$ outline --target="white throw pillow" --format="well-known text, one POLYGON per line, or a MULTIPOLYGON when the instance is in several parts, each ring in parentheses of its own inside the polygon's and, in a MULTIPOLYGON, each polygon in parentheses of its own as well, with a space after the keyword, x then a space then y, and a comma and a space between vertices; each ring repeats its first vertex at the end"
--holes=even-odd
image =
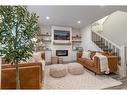
POLYGON ((34 52, 33 55, 34 60, 35 58, 35 62, 41 62, 42 61, 41 52, 34 52))
POLYGON ((36 60, 32 57, 30 57, 27 61, 27 62, 32 63, 36 62, 34 61, 36 60))
POLYGON ((94 57, 97 56, 101 56, 102 54, 103 53, 96 52, 94 56, 93 55, 92 60, 94 60, 94 57))
POLYGON ((99 56, 103 54, 97 52, 95 55, 95 56, 99 56))
POLYGON ((41 56, 42 52, 34 52, 33 55, 34 60, 35 58, 35 62, 41 62, 42 64, 42 70, 44 70, 45 66, 45 60, 43 60, 41 56))
POLYGON ((90 52, 88 51, 84 51, 82 57, 83 58, 91 59, 90 58, 90 52))

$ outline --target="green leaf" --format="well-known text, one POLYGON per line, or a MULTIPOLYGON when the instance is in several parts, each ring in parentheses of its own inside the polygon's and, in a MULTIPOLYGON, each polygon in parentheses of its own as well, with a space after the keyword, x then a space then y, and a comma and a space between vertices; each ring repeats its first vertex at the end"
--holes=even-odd
POLYGON ((40 29, 38 25, 38 19, 39 17, 34 13, 30 13, 28 12, 26 7, 22 6, 0 6, 0 15, 2 22, 0 22, 0 41, 2 44, 2 49, 0 49, 0 56, 3 56, 4 54, 4 59, 9 63, 13 63, 18 62, 22 60, 26 59, 32 56, 32 53, 34 49, 34 43, 32 43, 31 39, 35 36, 37 32, 40 32, 40 29))

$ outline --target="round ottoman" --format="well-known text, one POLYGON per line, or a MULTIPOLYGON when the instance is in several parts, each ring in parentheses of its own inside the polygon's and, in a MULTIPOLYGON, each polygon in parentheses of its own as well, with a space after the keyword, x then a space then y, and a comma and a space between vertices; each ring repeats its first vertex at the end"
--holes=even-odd
POLYGON ((53 64, 52 66, 51 64, 50 71, 49 72, 50 76, 57 78, 64 77, 67 73, 66 65, 60 64, 53 64))
POLYGON ((85 73, 84 72, 84 68, 81 64, 77 63, 69 63, 68 66, 68 71, 70 74, 77 75, 85 73))

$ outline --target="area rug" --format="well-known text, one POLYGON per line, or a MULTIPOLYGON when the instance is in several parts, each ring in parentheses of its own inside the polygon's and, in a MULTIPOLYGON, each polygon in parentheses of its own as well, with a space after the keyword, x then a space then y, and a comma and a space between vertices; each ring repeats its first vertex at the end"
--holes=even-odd
MULTIPOLYGON (((78 89, 76 90, 81 89, 97 89, 97 90, 106 88, 116 86, 122 84, 121 82, 116 80, 112 78, 107 75, 96 75, 90 71, 89 71, 85 69, 84 68, 84 73, 80 75, 72 75, 68 73, 65 77, 59 78, 54 78, 49 75, 49 73, 50 65, 49 65, 45 67, 45 74, 44 81, 44 85, 43 89, 49 89, 53 90, 54 89, 58 90, 61 89, 65 90, 78 89)), ((67 66, 67 64, 64 65, 67 66)))

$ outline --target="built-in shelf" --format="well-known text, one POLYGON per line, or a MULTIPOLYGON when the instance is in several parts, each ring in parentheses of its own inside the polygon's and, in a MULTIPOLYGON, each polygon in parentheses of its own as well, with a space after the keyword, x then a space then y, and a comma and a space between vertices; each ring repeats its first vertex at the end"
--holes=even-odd
POLYGON ((73 49, 71 50, 73 51, 77 51, 79 50, 73 49))
POLYGON ((51 42, 51 40, 42 40, 42 42, 51 42))
POLYGON ((47 32, 42 32, 44 33, 40 33, 36 36, 51 36, 51 33, 47 32))
POLYGON ((75 43, 81 43, 81 38, 82 38, 80 34, 76 34, 72 36, 72 42, 75 43))
POLYGON ((37 35, 40 36, 52 36, 49 34, 39 34, 41 35, 37 35))
POLYGON ((40 40, 44 45, 44 49, 43 47, 44 50, 51 47, 49 47, 51 44, 51 33, 49 32, 42 32, 37 35, 38 40, 39 38, 40 40))
POLYGON ((70 43, 57 43, 53 42, 54 45, 71 45, 71 41, 70 43))
POLYGON ((72 50, 75 52, 79 51, 81 47, 80 47, 82 40, 81 41, 82 37, 81 34, 77 33, 75 34, 73 34, 72 37, 72 50))
POLYGON ((79 43, 77 42, 81 43, 83 41, 79 40, 74 40, 71 42, 76 42, 79 43))
POLYGON ((80 36, 72 36, 72 38, 83 38, 80 36))
POLYGON ((73 47, 72 50, 75 51, 82 51, 84 49, 81 47, 73 47))
POLYGON ((53 51, 50 49, 46 49, 43 51, 53 51))

